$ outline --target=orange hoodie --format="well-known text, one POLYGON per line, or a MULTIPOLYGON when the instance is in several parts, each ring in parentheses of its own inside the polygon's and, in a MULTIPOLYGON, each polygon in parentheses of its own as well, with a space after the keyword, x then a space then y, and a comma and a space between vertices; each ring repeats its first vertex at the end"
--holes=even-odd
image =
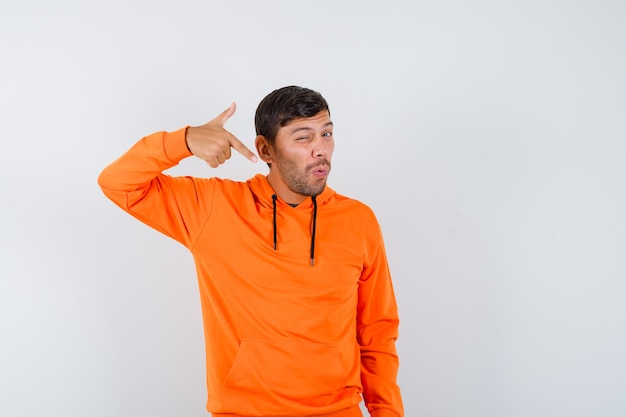
POLYGON ((321 194, 292 207, 276 196, 265 176, 257 175, 244 183, 214 178, 173 177, 161 173, 191 155, 185 144, 186 128, 171 133, 159 132, 144 138, 102 172, 98 180, 103 192, 116 204, 141 221, 185 245, 193 253, 199 284, 205 333, 208 396, 207 409, 215 416, 361 416, 358 406, 362 392, 372 417, 403 417, 402 399, 396 381, 398 362, 395 346, 398 327, 397 309, 380 228, 372 211, 362 203, 337 194, 327 186, 321 194))

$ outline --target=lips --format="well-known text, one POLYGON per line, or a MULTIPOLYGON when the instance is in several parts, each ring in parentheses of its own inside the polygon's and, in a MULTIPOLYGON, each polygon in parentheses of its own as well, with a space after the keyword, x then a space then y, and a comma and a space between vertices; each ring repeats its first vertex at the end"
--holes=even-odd
POLYGON ((330 170, 330 162, 324 159, 315 162, 315 163, 310 165, 306 167, 308 171, 313 175, 318 178, 325 178, 328 174, 330 170))
POLYGON ((322 166, 315 167, 312 172, 315 176, 322 177, 327 175, 329 171, 329 167, 326 165, 320 165, 322 166))

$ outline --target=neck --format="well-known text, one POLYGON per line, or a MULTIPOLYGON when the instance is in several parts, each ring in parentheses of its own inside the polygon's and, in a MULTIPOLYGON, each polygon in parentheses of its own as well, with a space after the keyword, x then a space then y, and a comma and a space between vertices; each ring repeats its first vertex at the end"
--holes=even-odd
POLYGON ((270 185, 279 198, 288 204, 295 207, 307 198, 309 197, 307 196, 296 193, 292 191, 282 182, 274 179, 271 172, 266 177, 270 185))

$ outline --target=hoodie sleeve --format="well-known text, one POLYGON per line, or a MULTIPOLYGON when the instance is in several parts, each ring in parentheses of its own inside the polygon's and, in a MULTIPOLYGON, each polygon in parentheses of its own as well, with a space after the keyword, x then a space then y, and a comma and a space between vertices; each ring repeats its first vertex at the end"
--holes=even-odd
POLYGON ((205 202, 211 198, 200 198, 198 180, 188 177, 172 177, 161 172, 176 165, 183 159, 192 155, 188 149, 185 140, 186 128, 171 132, 158 132, 143 138, 119 158, 104 169, 98 177, 99 186, 107 197, 124 210, 149 226, 189 247, 193 244, 193 240, 205 218, 201 213, 209 211, 205 202))
POLYGON ((376 223, 377 236, 376 243, 368 247, 368 258, 360 280, 358 301, 357 320, 357 335, 361 353, 361 375, 364 391, 364 397, 367 408, 372 417, 402 417, 404 413, 400 389, 396 382, 399 363, 399 359, 396 351, 395 342, 398 336, 399 317, 380 228, 376 223))

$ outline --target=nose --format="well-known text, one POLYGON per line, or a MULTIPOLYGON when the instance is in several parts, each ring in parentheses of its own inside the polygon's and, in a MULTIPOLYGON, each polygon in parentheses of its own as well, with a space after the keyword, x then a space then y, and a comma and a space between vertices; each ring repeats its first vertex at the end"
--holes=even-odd
POLYGON ((318 158, 322 157, 326 157, 329 153, 330 144, 322 138, 318 139, 320 140, 315 141, 315 144, 313 149, 313 153, 314 157, 318 158))

